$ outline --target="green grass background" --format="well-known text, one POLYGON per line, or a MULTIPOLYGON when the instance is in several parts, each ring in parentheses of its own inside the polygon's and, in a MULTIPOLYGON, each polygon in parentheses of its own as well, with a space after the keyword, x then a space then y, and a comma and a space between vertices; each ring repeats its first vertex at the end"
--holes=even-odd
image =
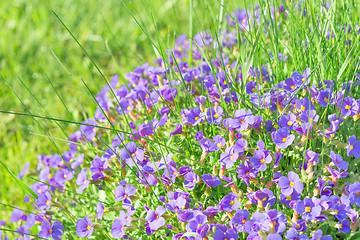
MULTIPOLYGON (((134 69, 139 64, 155 60, 156 56, 150 42, 121 1, 69 0, 58 1, 24 0, 0 1, 0 68, 1 72, 0 89, 0 110, 23 112, 30 111, 34 114, 71 120, 71 116, 58 98, 56 92, 60 95, 76 121, 82 121, 93 115, 96 106, 81 81, 82 78, 95 94, 104 86, 104 82, 90 60, 62 26, 52 11, 56 12, 97 64, 108 79, 115 74, 123 74, 134 69), (45 108, 46 113, 21 83, 22 80, 32 93, 45 108), (11 89, 22 99, 24 106, 18 99, 11 89), (50 79, 56 90, 55 92, 46 76, 50 79)), ((0 113, 0 159, 17 175, 27 161, 31 162, 30 171, 36 167, 37 154, 53 154, 57 152, 56 148, 33 119, 29 117, 0 113)), ((126 5, 134 14, 137 20, 143 25, 155 43, 158 30, 165 46, 172 46, 176 36, 189 32, 189 1, 184 0, 172 1, 125 1, 126 5), (154 28, 153 19, 155 19, 157 30, 154 28)), ((193 20, 193 32, 211 28, 216 24, 220 6, 218 1, 195 1, 193 20)), ((24 193, 4 168, 0 166, 0 203, 26 208, 23 203, 24 193)), ((55 143, 61 151, 66 150, 64 141, 65 137, 55 123, 47 120, 38 121, 55 139, 55 143)), ((8 220, 12 208, 0 206, 0 219, 8 220)), ((76 126, 60 123, 69 135, 76 126)), ((225 5, 230 9, 245 4, 233 2, 225 5)), ((26 177, 23 181, 28 184, 34 183, 26 177)))

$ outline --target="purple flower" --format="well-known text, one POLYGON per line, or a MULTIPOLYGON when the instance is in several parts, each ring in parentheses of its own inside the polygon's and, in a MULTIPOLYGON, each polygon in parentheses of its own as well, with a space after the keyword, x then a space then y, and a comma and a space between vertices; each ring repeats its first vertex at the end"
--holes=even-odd
POLYGON ((291 171, 288 173, 288 177, 283 176, 281 177, 280 177, 278 185, 281 190, 281 193, 287 196, 291 195, 294 191, 298 193, 302 193, 303 189, 303 183, 301 182, 299 177, 295 172, 291 171))
POLYGON ((325 89, 327 90, 321 91, 320 92, 318 96, 318 101, 319 105, 323 107, 327 107, 329 105, 333 105, 335 104, 334 97, 333 98, 331 91, 329 89, 325 89))
POLYGON ((165 225, 165 220, 162 216, 166 211, 166 209, 164 207, 160 206, 158 206, 155 211, 151 209, 147 210, 147 216, 144 218, 149 222, 149 226, 151 230, 155 231, 161 227, 165 225))
POLYGON ((221 229, 217 229, 214 235, 214 240, 223 240, 238 239, 238 234, 234 229, 230 228, 225 231, 227 232, 223 232, 221 229))
POLYGON ((267 167, 266 163, 267 164, 271 163, 272 159, 271 155, 267 153, 267 155, 264 151, 260 150, 256 150, 254 154, 254 158, 253 156, 250 160, 254 167, 258 169, 260 171, 264 171, 268 168, 267 167))
POLYGON ((94 228, 91 219, 87 216, 83 219, 78 219, 76 225, 76 232, 79 238, 89 237, 92 235, 94 228))
POLYGON ((207 221, 207 216, 202 213, 202 212, 197 210, 197 211, 194 212, 194 216, 185 227, 186 231, 191 232, 196 232, 200 235, 204 227, 206 227, 208 226, 205 226, 207 221))
POLYGON ((235 146, 229 146, 231 147, 227 147, 224 153, 222 153, 221 152, 220 159, 221 164, 226 166, 226 169, 233 167, 234 163, 238 158, 239 156, 239 151, 242 149, 240 149, 235 146))
POLYGON ((213 139, 216 145, 216 150, 214 151, 217 151, 221 149, 223 147, 224 147, 226 142, 224 138, 219 135, 215 135, 213 139))
POLYGON ((182 125, 180 124, 178 124, 175 129, 175 130, 170 133, 170 137, 173 135, 178 135, 182 133, 182 125))
POLYGON ((347 206, 345 204, 341 204, 337 203, 333 208, 332 210, 333 210, 334 217, 340 221, 344 220, 345 218, 346 220, 347 214, 347 206))
POLYGON ((347 156, 351 156, 351 153, 355 158, 359 158, 360 156, 360 141, 356 141, 356 137, 357 136, 353 135, 348 139, 349 146, 348 144, 347 151, 347 156))
POLYGON ((346 220, 341 221, 341 223, 339 223, 335 226, 339 229, 339 232, 348 233, 351 231, 349 224, 348 226, 349 220, 346 219, 346 220))
POLYGON ((121 159, 124 160, 129 167, 132 167, 136 165, 136 160, 138 161, 142 161, 144 158, 144 150, 141 148, 136 146, 136 143, 132 142, 125 144, 125 147, 121 149, 120 154, 121 159))
POLYGON ((250 188, 250 180, 256 178, 258 171, 254 168, 252 166, 250 162, 249 161, 245 161, 245 163, 239 165, 237 170, 238 176, 238 178, 242 179, 250 188))
POLYGON ((305 232, 307 229, 306 222, 302 220, 298 220, 292 224, 292 229, 293 227, 296 231, 300 231, 305 232))
POLYGON ((285 127, 290 129, 291 130, 295 130, 295 128, 298 124, 297 120, 296 119, 296 115, 291 112, 290 112, 288 116, 284 115, 281 116, 279 121, 278 123, 281 128, 285 128, 285 127))
POLYGON ((221 185, 221 181, 220 180, 217 176, 213 177, 212 176, 211 174, 205 174, 203 175, 202 176, 202 180, 204 181, 207 186, 212 187, 216 187, 220 185, 221 185))
POLYGON ((214 109, 213 107, 209 108, 206 114, 207 117, 206 118, 210 125, 211 124, 215 124, 219 125, 221 123, 222 119, 223 110, 222 107, 218 106, 218 107, 214 109))
POLYGON ((234 193, 231 192, 226 196, 219 202, 219 207, 220 205, 221 210, 229 212, 233 212, 232 211, 237 209, 241 206, 241 202, 239 201, 238 200, 238 196, 234 193))
POLYGON ((332 237, 329 235, 324 235, 323 237, 322 233, 323 234, 321 229, 318 229, 313 235, 311 239, 309 240, 332 240, 332 237))
POLYGON ((344 116, 353 116, 358 113, 359 109, 359 105, 358 104, 355 100, 355 99, 351 97, 347 97, 343 99, 343 101, 339 100, 337 105, 340 109, 341 107, 341 114, 344 116))
POLYGON ((29 169, 30 164, 28 161, 23 167, 22 171, 21 171, 17 177, 21 179, 22 178, 23 178, 28 171, 29 169))
MULTIPOLYGON (((112 225, 112 227, 111 232, 114 238, 123 238, 125 232, 126 218, 122 217, 118 218, 120 219, 115 219, 112 225)), ((125 214, 126 215, 124 211, 121 211, 120 214, 121 215, 125 214)))
POLYGON ((186 199, 182 197, 178 197, 177 199, 172 199, 174 200, 169 201, 169 203, 165 203, 165 207, 170 211, 178 213, 181 213, 186 206, 187 201, 186 199))
POLYGON ((301 214, 302 214, 302 218, 306 221, 310 221, 316 219, 316 217, 319 217, 321 213, 321 207, 313 202, 313 200, 309 198, 305 198, 304 201, 299 201, 296 205, 296 211, 301 214))
POLYGON ((88 121, 82 123, 87 124, 88 125, 81 125, 80 128, 81 133, 84 135, 87 140, 88 141, 90 142, 95 140, 95 138, 97 131, 97 124, 94 120, 89 118, 88 121))
POLYGON ((233 218, 230 220, 231 224, 237 224, 236 227, 236 231, 239 232, 245 232, 245 227, 244 229, 245 224, 248 220, 249 215, 249 211, 245 209, 238 209, 235 214, 233 218))
POLYGON ((259 90, 261 90, 261 85, 256 83, 255 81, 251 81, 247 83, 246 86, 246 94, 250 95, 258 91, 259 90))
POLYGON ((276 233, 272 233, 267 236, 267 240, 282 240, 283 239, 280 234, 276 233))
POLYGON ((76 180, 76 184, 80 186, 79 187, 77 190, 77 193, 82 194, 85 189, 89 186, 89 180, 87 178, 86 169, 82 169, 80 173, 79 173, 77 178, 76 180))
POLYGON ((41 230, 38 235, 40 237, 48 239, 50 236, 55 240, 60 240, 63 234, 63 226, 61 222, 57 221, 55 221, 50 227, 50 223, 47 221, 43 221, 41 225, 41 230))
POLYGON ((330 156, 333 161, 334 164, 340 169, 348 170, 346 169, 348 169, 348 163, 342 159, 341 155, 335 154, 333 150, 331 150, 330 156))
POLYGON ((118 113, 122 115, 130 113, 133 109, 133 107, 130 100, 129 100, 125 98, 124 98, 122 99, 121 99, 119 103, 121 104, 119 105, 118 105, 116 109, 118 113))
POLYGON ((189 113, 187 115, 187 121, 193 125, 194 126, 195 126, 200 123, 204 121, 205 117, 205 114, 201 112, 201 111, 198 107, 194 107, 196 108, 191 109, 189 113))
POLYGON ((300 115, 300 120, 307 123, 316 123, 318 120, 319 119, 319 115, 317 115, 315 110, 307 111, 309 110, 305 111, 300 115))
POLYGON ((102 220, 102 218, 104 214, 105 209, 105 205, 103 203, 99 202, 97 205, 96 210, 96 216, 98 220, 102 220))
POLYGON ((321 155, 314 152, 311 150, 306 150, 305 155, 305 159, 309 162, 310 162, 314 165, 316 165, 319 161, 319 156, 321 155))
POLYGON ((287 128, 280 128, 277 132, 273 132, 272 134, 272 138, 277 147, 281 149, 287 148, 290 144, 291 145, 295 138, 296 137, 292 134, 290 134, 290 130, 287 128))
POLYGON ((195 140, 198 141, 202 140, 204 136, 203 132, 199 131, 195 134, 195 140))
POLYGON ((290 228, 285 234, 285 239, 294 240, 306 240, 310 239, 304 234, 300 234, 300 236, 298 230, 294 229, 295 228, 290 228))
POLYGON ((15 208, 12 212, 10 219, 10 223, 13 223, 19 221, 19 220, 23 220, 23 216, 27 216, 25 215, 24 215, 22 210, 17 208, 15 208))
POLYGON ((300 200, 301 194, 296 192, 297 191, 295 191, 294 190, 292 194, 287 196, 283 194, 280 195, 280 200, 282 204, 286 204, 287 207, 292 208, 295 203, 299 200, 300 200))
POLYGON ((185 179, 184 184, 186 189, 192 190, 194 189, 197 182, 199 182, 200 179, 198 175, 197 175, 193 172, 192 171, 190 172, 185 175, 185 179))
POLYGON ((41 194, 39 195, 37 200, 35 201, 36 205, 40 210, 49 209, 51 205, 51 196, 49 192, 48 191, 43 194, 41 194))
POLYGON ((114 193, 117 197, 114 198, 115 201, 122 201, 124 205, 122 206, 127 206, 128 208, 131 204, 132 203, 130 197, 131 196, 135 194, 137 190, 131 185, 127 185, 124 187, 121 185, 114 190, 114 193))
POLYGON ((65 169, 59 170, 59 171, 55 173, 55 177, 56 181, 60 183, 64 183, 65 181, 69 181, 73 179, 74 176, 72 172, 66 168, 65 169))
POLYGON ((264 213, 268 216, 266 216, 270 222, 270 231, 274 231, 277 233, 282 233, 285 231, 286 227, 287 220, 284 214, 275 209, 271 209, 273 210, 269 210, 264 213))
POLYGON ((204 152, 212 152, 216 151, 217 147, 216 144, 209 139, 207 139, 203 138, 199 143, 201 148, 203 151, 204 152))
POLYGON ((360 182, 355 182, 349 186, 349 193, 350 191, 349 198, 350 202, 352 205, 355 204, 360 207, 360 182))

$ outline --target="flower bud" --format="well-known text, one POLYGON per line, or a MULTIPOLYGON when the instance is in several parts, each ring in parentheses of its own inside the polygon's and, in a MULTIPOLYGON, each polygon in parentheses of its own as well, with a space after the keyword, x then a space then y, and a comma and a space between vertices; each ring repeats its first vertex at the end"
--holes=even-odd
POLYGON ((46 215, 54 215, 58 212, 54 211, 49 210, 51 211, 46 211, 46 215))
POLYGON ((93 225, 94 229, 100 229, 103 227, 98 223, 96 223, 93 225))

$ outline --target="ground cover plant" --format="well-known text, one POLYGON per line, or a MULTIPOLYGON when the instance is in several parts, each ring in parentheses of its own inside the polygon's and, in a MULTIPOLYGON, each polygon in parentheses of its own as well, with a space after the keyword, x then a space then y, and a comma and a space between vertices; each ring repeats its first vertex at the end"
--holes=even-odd
MULTIPOLYGON (((310 1, 302 2, 263 2, 232 11, 220 2, 219 27, 194 34, 177 36, 173 49, 164 49, 161 40, 151 42, 159 57, 154 62, 141 65, 125 75, 114 75, 96 94, 88 89, 97 108, 93 115, 81 123, 70 120, 48 118, 54 121, 75 124, 79 128, 68 136, 68 147, 57 152, 39 154, 37 166, 25 165, 23 171, 13 178, 26 193, 25 202, 35 207, 31 214, 15 207, 9 221, 15 230, 12 235, 21 239, 41 238, 66 239, 88 238, 101 239, 357 239, 360 199, 359 165, 360 149, 359 129, 360 107, 359 90, 360 78, 358 67, 360 29, 357 24, 356 2, 326 2, 310 1), (28 187, 20 180, 30 173, 35 182, 28 187)), ((2 236, 5 240, 9 232, 4 226, 2 236)), ((67 30, 66 24, 58 18, 67 30)))

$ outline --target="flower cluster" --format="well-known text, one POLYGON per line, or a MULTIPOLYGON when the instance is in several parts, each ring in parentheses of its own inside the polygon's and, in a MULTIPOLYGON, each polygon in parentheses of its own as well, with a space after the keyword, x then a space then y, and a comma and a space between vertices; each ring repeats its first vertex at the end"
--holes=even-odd
MULTIPOLYGON (((244 34, 262 23, 261 16, 266 14, 257 6, 255 11, 236 10, 228 20, 228 28, 222 35, 222 43, 207 30, 196 34, 191 45, 185 34, 178 37, 169 57, 157 60, 154 65, 145 64, 126 74, 126 83, 121 86, 117 75, 96 96, 97 109, 94 116, 83 123, 69 138, 69 149, 63 153, 39 156, 37 169, 39 181, 29 186, 36 195, 33 204, 36 212, 27 214, 18 209, 13 210, 10 223, 22 222, 16 231, 22 234, 19 239, 30 239, 30 230, 36 223, 40 223, 37 234, 43 238, 61 239, 64 235, 102 239, 122 238, 127 239, 146 239, 150 236, 192 240, 197 239, 343 239, 356 233, 359 227, 360 185, 356 163, 360 157, 360 140, 356 128, 360 114, 360 99, 356 99, 355 89, 360 82, 350 81, 339 87, 337 81, 318 79, 309 67, 303 71, 289 73, 287 78, 281 81, 273 73, 270 63, 257 68, 240 62, 236 46, 248 43, 245 38, 239 39, 239 30, 244 34), (218 55, 209 54, 211 48, 221 50, 218 55), (193 58, 187 61, 190 50, 193 58)), ((286 20, 286 12, 283 7, 277 10, 273 7, 270 15, 286 20)), ((286 56, 279 52, 277 61, 289 61, 286 56)))

